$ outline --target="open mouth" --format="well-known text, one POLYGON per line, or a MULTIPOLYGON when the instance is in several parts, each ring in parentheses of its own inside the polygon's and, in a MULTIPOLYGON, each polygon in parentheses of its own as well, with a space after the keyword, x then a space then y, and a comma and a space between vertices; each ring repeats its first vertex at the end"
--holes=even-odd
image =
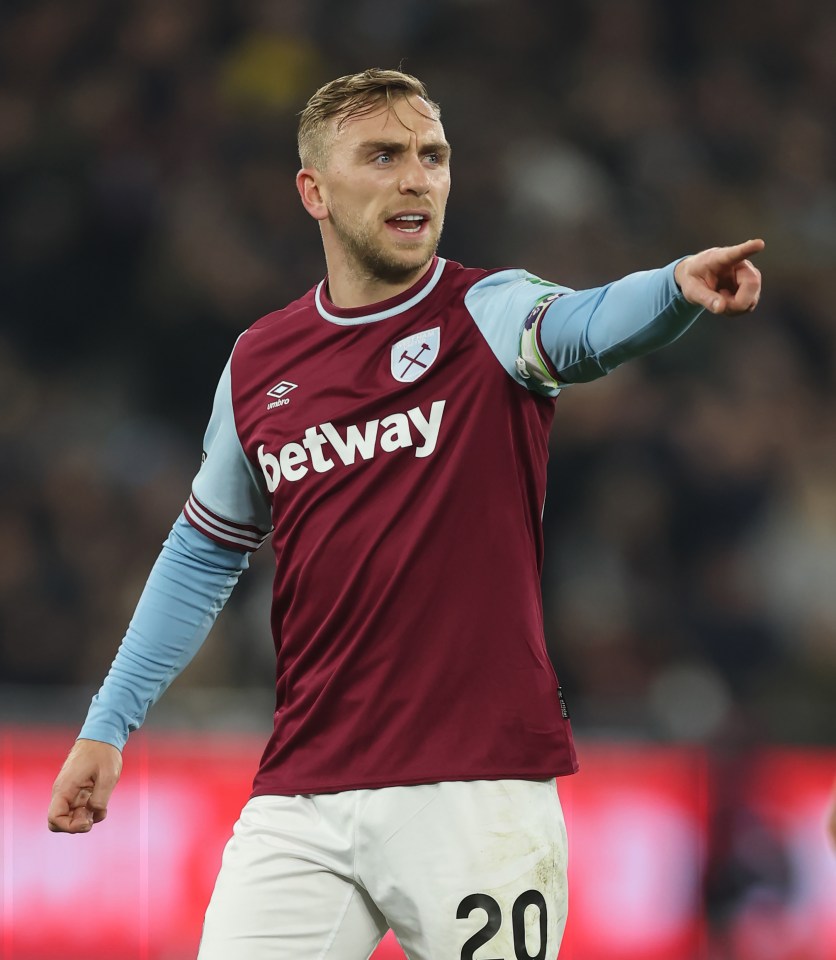
POLYGON ((428 216, 420 214, 401 214, 386 221, 387 225, 401 233, 409 235, 416 235, 422 232, 429 220, 428 216))

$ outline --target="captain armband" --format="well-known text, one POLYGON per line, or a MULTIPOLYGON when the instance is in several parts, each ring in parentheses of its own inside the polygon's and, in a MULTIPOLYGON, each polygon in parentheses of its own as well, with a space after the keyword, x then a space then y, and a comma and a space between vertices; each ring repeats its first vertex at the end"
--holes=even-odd
POLYGON ((531 386, 540 392, 547 393, 561 389, 561 385, 556 379, 550 362, 547 358, 541 344, 540 327, 543 318, 549 306, 563 294, 553 293, 539 299, 526 318, 520 339, 519 354, 515 362, 516 371, 523 379, 533 381, 531 386))

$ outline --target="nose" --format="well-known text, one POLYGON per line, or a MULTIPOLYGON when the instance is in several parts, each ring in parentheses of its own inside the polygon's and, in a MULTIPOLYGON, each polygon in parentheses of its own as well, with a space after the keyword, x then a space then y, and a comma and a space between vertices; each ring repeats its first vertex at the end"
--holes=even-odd
POLYGON ((417 155, 412 155, 403 168, 399 191, 403 194, 411 194, 415 196, 422 196, 429 192, 430 186, 429 172, 417 155))

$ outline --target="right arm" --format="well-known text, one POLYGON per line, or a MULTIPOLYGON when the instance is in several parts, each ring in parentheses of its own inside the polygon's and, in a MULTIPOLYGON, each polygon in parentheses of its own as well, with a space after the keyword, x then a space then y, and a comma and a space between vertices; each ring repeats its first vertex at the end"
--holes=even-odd
POLYGON ((224 548, 196 530, 182 516, 176 522, 149 577, 133 617, 102 687, 93 699, 79 737, 54 784, 48 817, 49 828, 54 832, 85 833, 106 816, 107 804, 121 772, 121 753, 130 733, 140 727, 149 709, 198 651, 243 570, 248 566, 248 554, 224 548))
POLYGON ((121 750, 132 732, 141 726, 149 709, 196 654, 230 595, 242 571, 248 567, 248 554, 224 548, 197 531, 181 516, 174 525, 151 572, 125 636, 100 691, 92 700, 80 737, 109 743, 121 750))
POLYGON ((171 531, 152 570, 129 627, 101 689, 93 699, 79 737, 55 781, 47 822, 54 832, 85 833, 106 816, 108 801, 121 773, 121 751, 130 733, 142 724, 148 710, 198 651, 248 561, 249 553, 257 549, 271 527, 270 510, 262 479, 242 451, 232 411, 231 360, 223 372, 216 393, 212 415, 204 440, 204 462, 194 482, 192 495, 171 531))

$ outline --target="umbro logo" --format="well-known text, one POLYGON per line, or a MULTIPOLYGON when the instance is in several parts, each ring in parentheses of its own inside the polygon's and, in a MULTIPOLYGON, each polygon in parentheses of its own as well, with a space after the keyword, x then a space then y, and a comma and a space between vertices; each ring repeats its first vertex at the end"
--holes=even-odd
POLYGON ((267 395, 276 399, 266 405, 268 410, 287 405, 290 402, 286 395, 293 390, 297 388, 297 384, 283 380, 267 391, 267 395))

